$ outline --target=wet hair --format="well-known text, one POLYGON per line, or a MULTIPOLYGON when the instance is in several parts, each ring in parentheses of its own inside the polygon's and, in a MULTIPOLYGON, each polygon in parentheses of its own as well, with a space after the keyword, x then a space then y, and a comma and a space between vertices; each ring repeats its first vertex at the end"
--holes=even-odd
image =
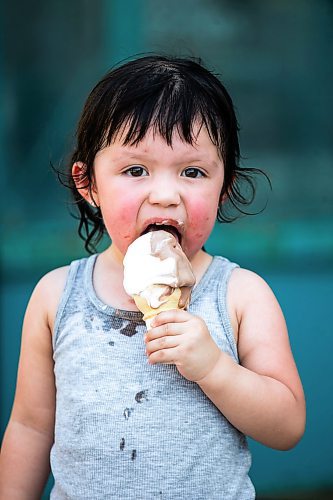
POLYGON ((195 125, 205 126, 224 163, 224 182, 220 196, 220 203, 217 214, 217 220, 221 222, 232 222, 237 216, 226 213, 226 200, 242 214, 246 213, 243 207, 251 203, 255 195, 255 186, 253 174, 263 173, 256 169, 240 167, 240 150, 238 138, 238 126, 232 99, 218 77, 204 67, 200 60, 157 55, 148 55, 126 62, 107 73, 91 92, 85 104, 77 129, 77 144, 68 167, 69 186, 79 211, 79 236, 85 240, 85 248, 90 253, 96 251, 96 246, 106 231, 99 207, 92 207, 81 195, 71 175, 72 164, 77 161, 83 162, 85 168, 83 180, 91 190, 94 174, 93 169, 96 152, 111 144, 117 134, 124 132, 122 139, 124 145, 134 145, 140 142, 150 129, 159 134, 171 146, 173 135, 176 131, 182 140, 190 144, 195 143, 195 125), (243 195, 244 182, 247 186, 243 195))

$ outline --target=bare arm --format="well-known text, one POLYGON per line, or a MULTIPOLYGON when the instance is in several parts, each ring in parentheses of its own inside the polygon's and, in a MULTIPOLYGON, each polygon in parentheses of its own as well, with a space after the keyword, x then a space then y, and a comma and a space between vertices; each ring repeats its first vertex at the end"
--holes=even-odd
POLYGON ((53 441, 55 410, 55 385, 53 371, 52 346, 50 320, 53 316, 55 303, 58 297, 64 273, 55 271, 44 277, 35 288, 26 311, 23 328, 21 349, 15 398, 11 416, 7 428, 3 442, 0 458, 0 498, 14 500, 31 500, 40 498, 50 471, 49 460, 49 454, 53 441))
POLYGON ((276 299, 267 284, 255 274, 240 269, 234 272, 230 282, 230 309, 235 311, 234 323, 238 324, 238 348, 240 365, 234 362, 227 354, 220 352, 215 365, 209 373, 198 382, 204 392, 233 424, 237 428, 246 434, 268 446, 282 450, 289 449, 297 443, 303 434, 305 425, 305 402, 302 387, 289 344, 287 329, 282 312, 276 299))

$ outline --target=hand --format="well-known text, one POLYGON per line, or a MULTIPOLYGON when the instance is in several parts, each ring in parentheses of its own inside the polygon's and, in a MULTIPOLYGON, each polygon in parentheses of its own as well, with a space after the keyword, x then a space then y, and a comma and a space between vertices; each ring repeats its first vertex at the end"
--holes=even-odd
POLYGON ((221 351, 212 338, 204 321, 199 317, 195 316, 184 310, 173 310, 160 313, 155 317, 152 323, 152 327, 145 336, 146 348, 149 363, 175 364, 180 374, 190 381, 198 382, 202 379, 213 369, 221 354, 221 351))

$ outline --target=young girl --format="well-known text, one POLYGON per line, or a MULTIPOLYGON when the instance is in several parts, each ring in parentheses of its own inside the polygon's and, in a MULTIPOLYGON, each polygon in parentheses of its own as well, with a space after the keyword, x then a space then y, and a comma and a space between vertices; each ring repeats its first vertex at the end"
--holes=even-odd
POLYGON ((86 239, 86 248, 91 251, 105 230, 113 242, 104 252, 73 262, 70 266, 54 270, 41 279, 33 293, 25 316, 15 402, 4 440, 1 458, 1 499, 36 499, 40 497, 51 467, 55 482, 51 499, 137 499, 250 500, 256 496, 248 474, 251 461, 245 434, 274 449, 285 450, 295 446, 304 432, 305 406, 302 388, 290 348, 283 314, 271 290, 261 278, 222 257, 212 257, 203 248, 217 219, 224 220, 227 201, 235 206, 246 202, 240 191, 240 180, 251 182, 250 169, 240 169, 237 124, 230 96, 217 78, 193 60, 148 56, 129 62, 107 74, 89 96, 78 127, 77 145, 71 164, 72 189, 81 215, 79 231, 86 239), (148 229, 161 222, 176 235, 193 267, 196 283, 188 310, 177 310, 160 313, 147 333, 141 314, 123 288, 123 258, 128 246, 148 229))

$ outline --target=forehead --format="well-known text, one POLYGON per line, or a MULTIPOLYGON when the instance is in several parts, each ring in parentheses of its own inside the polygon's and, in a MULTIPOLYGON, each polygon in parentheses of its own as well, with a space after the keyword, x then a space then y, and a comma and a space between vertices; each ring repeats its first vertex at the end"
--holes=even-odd
POLYGON ((110 145, 102 149, 107 149, 133 157, 139 154, 145 155, 154 154, 165 154, 177 156, 196 156, 217 161, 221 161, 219 151, 217 147, 212 141, 206 127, 195 124, 192 133, 192 143, 185 141, 176 128, 173 131, 171 143, 169 145, 165 138, 150 126, 145 136, 139 142, 132 144, 128 144, 126 140, 127 132, 127 127, 124 127, 113 139, 110 145))

